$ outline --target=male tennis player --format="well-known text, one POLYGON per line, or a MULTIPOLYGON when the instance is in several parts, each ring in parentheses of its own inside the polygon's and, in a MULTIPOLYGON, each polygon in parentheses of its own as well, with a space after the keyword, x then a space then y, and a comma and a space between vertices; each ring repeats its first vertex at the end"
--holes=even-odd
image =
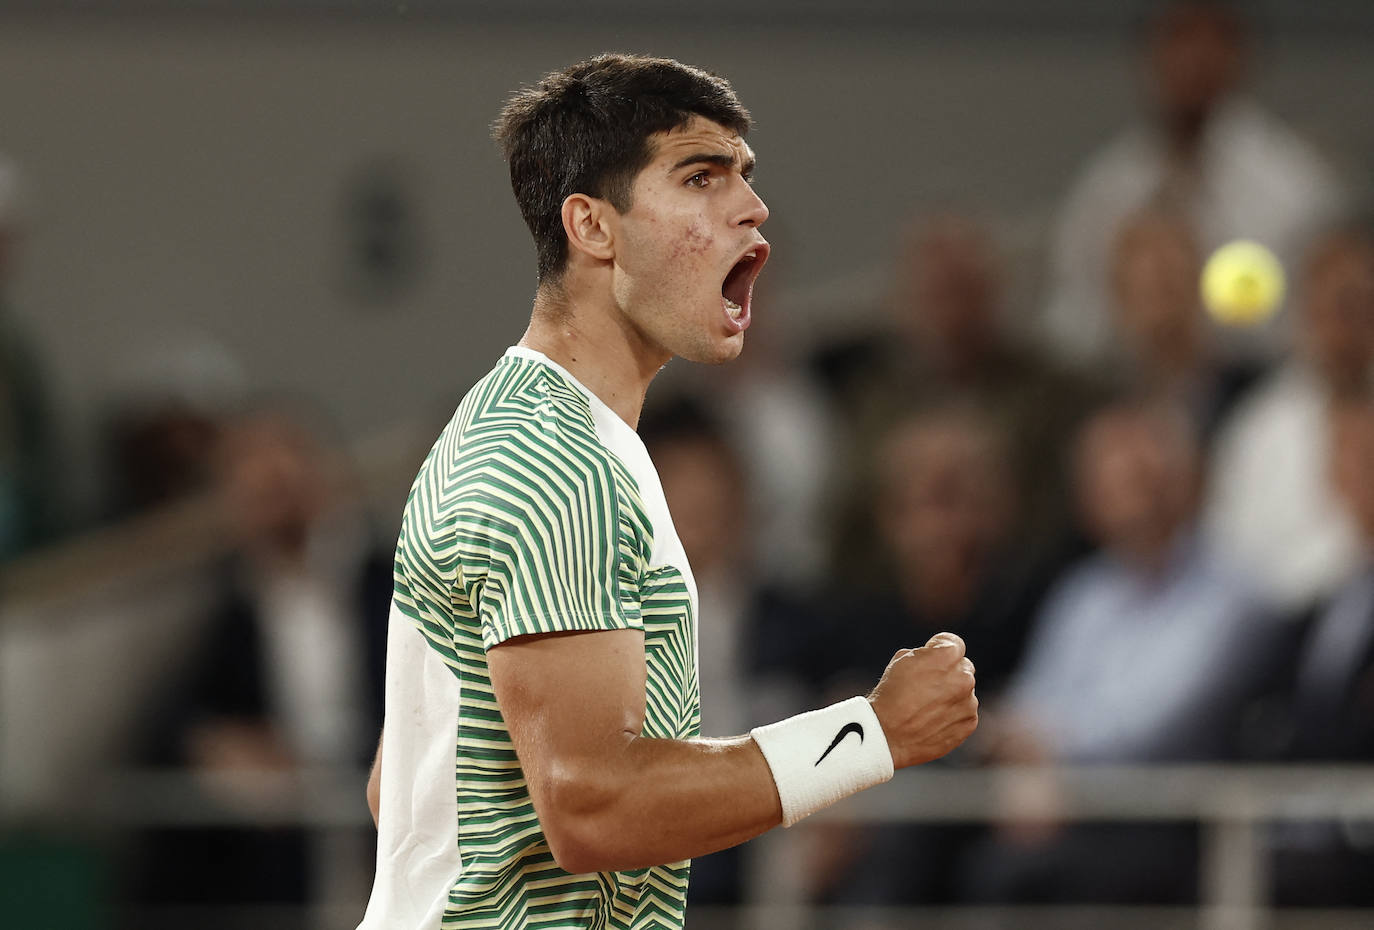
POLYGON ((899 650, 872 693, 727 739, 699 738, 696 589, 655 471, 634 429, 649 382, 672 355, 714 364, 738 356, 751 318, 751 288, 769 250, 759 231, 769 212, 750 184, 755 157, 743 139, 750 117, 723 78, 668 60, 606 54, 555 73, 511 99, 497 124, 517 199, 537 245, 539 282, 526 334, 466 396, 414 481, 399 540, 389 635, 385 732, 368 793, 380 830, 376 878, 363 930, 435 930, 441 928, 681 928, 690 858, 745 841, 955 748, 977 725, 973 671, 958 637, 942 633, 922 648, 899 650))

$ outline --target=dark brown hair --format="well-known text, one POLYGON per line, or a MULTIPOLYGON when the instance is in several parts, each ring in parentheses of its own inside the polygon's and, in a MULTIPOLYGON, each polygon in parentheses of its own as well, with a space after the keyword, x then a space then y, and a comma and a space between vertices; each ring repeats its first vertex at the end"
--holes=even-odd
POLYGON ((539 282, 558 279, 565 265, 568 250, 561 217, 563 200, 575 193, 606 199, 622 214, 630 208, 633 178, 653 158, 650 136, 684 127, 697 115, 744 135, 750 126, 750 116, 724 78, 670 59, 620 54, 603 54, 551 74, 514 95, 502 112, 492 132, 508 160, 514 194, 537 247, 539 282))

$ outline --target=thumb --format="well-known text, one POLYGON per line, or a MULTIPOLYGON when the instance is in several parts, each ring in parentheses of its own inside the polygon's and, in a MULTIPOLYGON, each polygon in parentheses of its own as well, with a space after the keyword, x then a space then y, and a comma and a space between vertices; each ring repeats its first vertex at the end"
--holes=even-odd
POLYGON ((955 662, 966 654, 966 646, 964 640, 956 634, 948 632, 940 632, 930 638, 926 644, 926 648, 939 649, 951 648, 957 651, 954 656, 955 662))

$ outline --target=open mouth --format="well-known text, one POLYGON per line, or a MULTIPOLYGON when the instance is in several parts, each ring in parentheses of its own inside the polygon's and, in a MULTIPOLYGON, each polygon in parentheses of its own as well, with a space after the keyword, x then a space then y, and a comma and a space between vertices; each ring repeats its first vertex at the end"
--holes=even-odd
POLYGON ((750 307, 753 286, 768 256, 768 247, 763 244, 755 245, 737 261, 725 277, 722 287, 722 305, 725 312, 734 325, 741 330, 747 327, 750 316, 750 307))

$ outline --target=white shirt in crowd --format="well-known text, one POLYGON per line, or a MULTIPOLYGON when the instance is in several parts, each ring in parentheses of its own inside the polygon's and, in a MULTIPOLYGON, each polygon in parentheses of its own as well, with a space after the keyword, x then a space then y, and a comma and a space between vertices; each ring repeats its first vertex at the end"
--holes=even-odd
POLYGON ((1252 574, 1280 609, 1299 610, 1330 594, 1359 567, 1362 551, 1359 533, 1332 487, 1329 475, 1328 395, 1313 372, 1295 360, 1281 367, 1239 405, 1217 440, 1204 524, 1215 545, 1252 574))

